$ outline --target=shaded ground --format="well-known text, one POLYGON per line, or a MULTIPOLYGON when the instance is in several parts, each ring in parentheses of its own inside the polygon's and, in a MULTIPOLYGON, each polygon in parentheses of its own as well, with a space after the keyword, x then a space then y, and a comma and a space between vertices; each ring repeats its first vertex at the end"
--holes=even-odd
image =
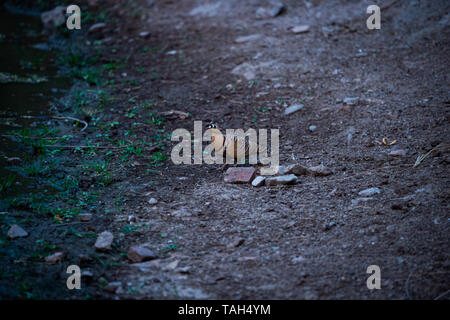
POLYGON ((382 23, 380 31, 365 28, 367 1, 286 1, 284 13, 271 19, 256 19, 255 13, 263 1, 226 1, 139 1, 118 4, 109 0, 85 9, 93 16, 82 25, 84 33, 69 38, 75 45, 66 66, 78 80, 67 96, 54 107, 56 113, 75 116, 90 123, 85 132, 67 122, 62 132, 72 136, 57 154, 43 153, 42 161, 56 163, 37 183, 56 177, 63 190, 57 197, 37 200, 31 195, 6 199, 2 217, 2 260, 1 295, 5 298, 103 298, 324 299, 432 299, 449 290, 449 152, 449 9, 447 1, 419 2, 394 1, 381 5, 382 23), (281 164, 298 163, 308 166, 323 164, 334 172, 328 177, 300 176, 298 185, 254 188, 248 185, 226 185, 217 166, 175 166, 170 160, 170 133, 177 128, 193 129, 193 120, 214 121, 225 128, 280 128, 281 164), (65 289, 66 267, 72 263, 92 272, 92 277, 84 277, 83 289, 75 292, 65 289), (125 255, 131 244, 147 244, 160 258, 135 265, 125 255), (115 234, 113 249, 104 254, 94 250, 95 237, 105 229, 115 234), (368 291, 366 269, 370 264, 381 267, 381 290, 368 291), (7 227, 15 222, 31 233, 26 239, 6 240, 7 227), (382 191, 367 201, 356 201, 359 191, 376 186, 382 191), (46 265, 44 256, 60 250, 65 254, 62 264, 46 265), (302 102, 305 107, 295 114, 284 116, 286 106, 302 102), (87 34, 88 27, 101 19, 107 24, 103 30, 87 34), (432 152, 419 166, 412 168, 417 157, 440 145, 442 149, 432 152), (94 217, 89 223, 77 223, 77 213, 90 212, 94 217), (309 33, 294 34, 289 28, 298 25, 310 25, 309 33), (162 115, 171 109, 189 113, 189 118, 162 115), (397 148, 407 151, 406 156, 394 157, 387 154, 397 148), (236 43, 236 37, 259 34, 248 42, 236 43), (384 138, 398 141, 392 147, 378 144, 384 138), (341 102, 348 97, 358 97, 354 105, 341 102), (228 245, 237 239, 245 241, 237 247, 228 245), (150 197, 159 200, 155 206, 148 203, 150 197), (119 289, 108 284, 121 281, 119 289))

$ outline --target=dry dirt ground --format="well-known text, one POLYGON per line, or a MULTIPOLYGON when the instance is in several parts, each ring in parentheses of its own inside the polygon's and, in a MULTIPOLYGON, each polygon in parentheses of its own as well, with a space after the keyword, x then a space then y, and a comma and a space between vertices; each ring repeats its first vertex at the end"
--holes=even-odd
MULTIPOLYGON (((299 163, 306 166, 325 165, 334 173, 326 177, 299 176, 298 184, 277 187, 225 184, 218 165, 174 165, 168 158, 163 165, 149 171, 137 161, 133 167, 124 169, 102 195, 103 208, 95 216, 90 228, 98 233, 109 229, 115 236, 113 249, 105 255, 119 264, 107 268, 87 262, 83 267, 93 269, 94 279, 82 284, 92 288, 92 298, 199 299, 419 299, 448 298, 450 286, 449 233, 449 105, 450 19, 448 1, 381 1, 381 30, 367 30, 366 25, 368 1, 284 1, 285 10, 274 18, 257 19, 255 13, 264 1, 160 1, 104 1, 89 10, 108 9, 109 24, 97 34, 86 34, 80 39, 101 40, 101 57, 104 62, 130 56, 124 69, 116 73, 115 78, 135 79, 139 85, 117 82, 107 90, 116 98, 104 110, 106 119, 120 122, 119 135, 138 121, 125 116, 132 98, 138 101, 154 100, 157 112, 179 110, 191 114, 188 118, 167 118, 163 128, 167 134, 178 128, 193 130, 193 120, 214 121, 224 128, 278 128, 280 132, 280 164, 299 163), (134 265, 123 255, 131 244, 149 245, 160 257, 134 265), (378 265, 381 270, 381 290, 367 290, 368 265, 378 265), (382 192, 365 201, 358 201, 360 190, 376 187, 382 192), (146 225, 130 234, 123 234, 123 225, 131 215, 133 225, 146 225), (284 115, 285 108, 296 103, 305 104, 303 109, 291 115, 284 115), (103 290, 99 278, 108 282, 121 282, 117 289, 103 290), (296 34, 290 28, 300 25, 310 25, 309 32, 296 34), (440 145, 415 168, 416 157, 440 145), (388 154, 395 149, 406 150, 406 155, 394 157, 388 154), (245 42, 236 42, 237 37, 258 35, 245 42), (384 137, 396 143, 390 147, 380 143, 384 137), (343 103, 344 98, 358 97, 354 103, 343 103), (113 211, 118 198, 123 209, 113 211), (159 201, 155 206, 148 203, 151 196, 159 201), (151 56, 145 48, 158 48, 151 56)), ((92 252, 95 239, 83 239, 70 250, 64 263, 78 263, 77 254, 92 252)), ((51 279, 65 282, 63 266, 45 267, 51 279)), ((155 135, 155 128, 141 126, 132 131, 139 137, 155 135)), ((72 292, 62 290, 63 297, 75 297, 72 292)), ((169 156, 173 142, 163 151, 169 156)), ((53 291, 49 281, 45 290, 53 291)))

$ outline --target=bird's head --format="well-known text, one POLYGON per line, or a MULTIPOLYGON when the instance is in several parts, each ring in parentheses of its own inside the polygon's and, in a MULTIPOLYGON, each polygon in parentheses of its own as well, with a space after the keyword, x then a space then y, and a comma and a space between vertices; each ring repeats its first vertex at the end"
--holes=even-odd
POLYGON ((206 126, 206 130, 211 129, 219 129, 219 128, 216 124, 212 123, 211 123, 206 126))

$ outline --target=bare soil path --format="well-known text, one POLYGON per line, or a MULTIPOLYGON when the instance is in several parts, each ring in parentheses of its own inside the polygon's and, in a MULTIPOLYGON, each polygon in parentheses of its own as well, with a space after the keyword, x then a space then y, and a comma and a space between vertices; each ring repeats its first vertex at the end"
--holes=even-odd
MULTIPOLYGON (((111 231, 115 236, 113 249, 102 256, 109 266, 87 261, 83 266, 94 271, 93 280, 86 283, 93 298, 284 299, 434 299, 450 289, 449 238, 449 85, 448 72, 450 61, 448 1, 405 1, 383 2, 381 30, 367 30, 366 25, 368 1, 284 1, 284 10, 275 17, 258 19, 256 13, 264 1, 158 1, 119 2, 106 0, 89 10, 100 11, 108 6, 106 27, 99 32, 86 35, 92 50, 100 49, 100 62, 107 64, 123 60, 124 67, 111 73, 105 90, 113 97, 103 109, 105 123, 116 123, 114 134, 121 137, 127 130, 138 139, 169 133, 178 127, 193 131, 193 121, 215 122, 225 128, 279 128, 281 164, 299 163, 305 166, 326 165, 334 174, 324 177, 300 176, 297 184, 277 187, 226 184, 216 165, 175 165, 170 161, 171 141, 161 152, 170 157, 150 170, 139 158, 130 155, 130 166, 114 166, 114 179, 99 196, 99 209, 90 225, 92 232, 111 231), (158 254, 156 259, 136 264, 128 260, 125 253, 132 244, 146 245, 158 254), (381 270, 381 290, 367 290, 368 265, 378 265, 381 270), (132 109, 135 104, 151 100, 155 113, 150 124, 142 125, 141 111, 132 109), (155 124, 157 116, 171 109, 189 113, 189 117, 166 116, 163 124, 155 124), (283 114, 286 108, 297 103, 304 104, 304 109, 290 115, 283 114), (380 192, 365 197, 357 193, 368 188, 378 188, 380 192), (441 145, 414 168, 416 158, 441 145), (307 32, 293 33, 292 26, 309 25, 307 32), (397 142, 390 147, 381 143, 384 137, 397 142), (156 198, 157 204, 148 204, 150 198, 156 198)), ((80 239, 65 261, 78 261, 79 254, 92 252, 95 239, 80 239)), ((82 139, 96 134, 89 126, 82 139)), ((77 232, 88 231, 89 226, 76 226, 77 232)), ((56 267, 53 271, 64 280, 66 276, 56 267)))

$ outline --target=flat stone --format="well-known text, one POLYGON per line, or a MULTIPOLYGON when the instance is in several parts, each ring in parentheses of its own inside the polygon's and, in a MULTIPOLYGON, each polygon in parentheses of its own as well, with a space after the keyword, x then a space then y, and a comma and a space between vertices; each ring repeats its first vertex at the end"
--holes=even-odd
POLYGON ((370 197, 374 195, 382 193, 381 192, 381 190, 379 188, 375 187, 371 188, 369 188, 361 191, 357 194, 360 196, 365 197, 370 197))
POLYGON ((285 109, 284 114, 286 115, 290 115, 298 111, 303 109, 304 107, 304 105, 302 104, 295 104, 285 109))
POLYGON ((207 3, 194 8, 189 12, 189 15, 194 16, 201 16, 212 17, 218 14, 221 6, 221 2, 219 1, 220 2, 211 3, 207 3))
POLYGON ((186 217, 191 217, 193 213, 186 208, 181 208, 179 209, 174 211, 170 214, 173 216, 181 218, 186 217))
POLYGON ((389 154, 391 156, 398 157, 402 157, 406 156, 407 152, 406 150, 402 149, 396 149, 392 150, 389 154))
POLYGON ((93 278, 94 275, 92 271, 88 270, 84 270, 81 272, 81 276, 85 278, 93 278))
POLYGON ((147 31, 143 31, 139 33, 139 36, 143 38, 148 38, 150 34, 151 33, 147 31))
POLYGON ((238 247, 244 243, 245 241, 245 239, 239 237, 234 239, 232 239, 234 240, 230 242, 227 246, 229 248, 238 247))
POLYGON ((269 92, 260 92, 256 93, 255 97, 258 98, 260 98, 261 97, 269 94, 269 92))
POLYGON ((83 213, 78 215, 80 221, 85 222, 87 222, 91 220, 92 218, 92 214, 88 213, 83 213))
POLYGON ((296 175, 292 174, 287 174, 289 175, 285 175, 279 176, 266 178, 265 183, 265 184, 269 186, 280 185, 292 184, 296 182, 298 180, 297 179, 296 175))
POLYGON ((105 231, 100 234, 99 235, 96 241, 95 246, 96 250, 101 251, 106 251, 111 249, 111 245, 114 238, 113 234, 112 233, 108 231, 105 231))
POLYGON ((336 226, 336 223, 333 221, 329 223, 324 225, 323 227, 323 231, 327 231, 331 229, 336 226))
POLYGON ((231 72, 232 74, 244 77, 247 81, 252 80, 256 78, 256 67, 250 64, 250 63, 245 62, 235 67, 231 72))
POLYGON ((265 7, 259 7, 256 11, 256 18, 259 19, 267 19, 275 17, 282 13, 282 12, 285 8, 284 4, 282 2, 274 1, 270 1, 269 5, 265 7))
POLYGON ((17 224, 15 224, 11 226, 7 234, 7 237, 10 239, 14 239, 28 236, 28 232, 27 232, 17 224))
POLYGON ((50 264, 54 264, 59 263, 61 262, 64 254, 62 253, 64 252, 57 252, 53 254, 46 257, 45 258, 45 262, 50 264))
POLYGON ((309 31, 310 27, 309 25, 298 25, 300 26, 295 26, 291 29, 293 33, 299 34, 300 33, 305 33, 309 31))
POLYGON ((257 257, 253 256, 242 256, 244 257, 240 257, 239 256, 238 261, 243 262, 248 262, 257 261, 258 259, 257 257))
POLYGON ((292 263, 294 263, 294 264, 306 261, 306 259, 305 258, 301 256, 298 256, 291 259, 292 263))
POLYGON ((330 170, 326 167, 323 165, 320 165, 316 166, 308 168, 309 175, 310 174, 314 176, 327 176, 332 174, 331 170, 330 170))
POLYGON ((156 256, 153 251, 145 247, 137 245, 136 245, 129 247, 128 254, 128 258, 132 261, 136 263, 150 260, 156 258, 156 256))
POLYGON ((175 270, 177 267, 179 263, 179 260, 174 260, 176 261, 173 261, 167 264, 163 269, 164 270, 175 270))
POLYGON ((343 103, 347 105, 356 105, 359 101, 359 97, 349 97, 344 99, 343 98, 343 103))
POLYGON ((308 169, 305 167, 299 164, 292 164, 286 166, 283 171, 283 174, 294 174, 298 176, 299 175, 304 175, 308 174, 308 169))
POLYGON ((280 165, 276 167, 276 174, 279 175, 284 175, 286 171, 286 168, 288 168, 284 165, 280 165))
POLYGON ((317 128, 318 127, 314 125, 310 125, 312 126, 309 126, 309 131, 314 132, 317 128))
POLYGON ((140 263, 134 263, 129 266, 131 266, 139 269, 139 271, 144 273, 151 272, 155 272, 153 271, 157 268, 160 268, 161 264, 161 260, 160 259, 156 259, 154 260, 148 261, 140 263))
POLYGON ((242 184, 251 183, 255 177, 256 173, 255 169, 251 167, 232 167, 227 170, 225 174, 224 181, 227 183, 238 184, 242 184))
POLYGON ((259 34, 254 34, 252 35, 242 36, 235 39, 235 42, 238 43, 243 43, 252 41, 257 40, 261 38, 261 35, 259 34))
POLYGON ((58 27, 65 23, 66 20, 65 15, 66 7, 62 6, 58 6, 53 9, 42 13, 41 16, 41 20, 45 28, 49 29, 58 27))
POLYGON ((259 187, 264 185, 266 177, 261 176, 257 176, 252 182, 252 186, 255 187, 259 187))

